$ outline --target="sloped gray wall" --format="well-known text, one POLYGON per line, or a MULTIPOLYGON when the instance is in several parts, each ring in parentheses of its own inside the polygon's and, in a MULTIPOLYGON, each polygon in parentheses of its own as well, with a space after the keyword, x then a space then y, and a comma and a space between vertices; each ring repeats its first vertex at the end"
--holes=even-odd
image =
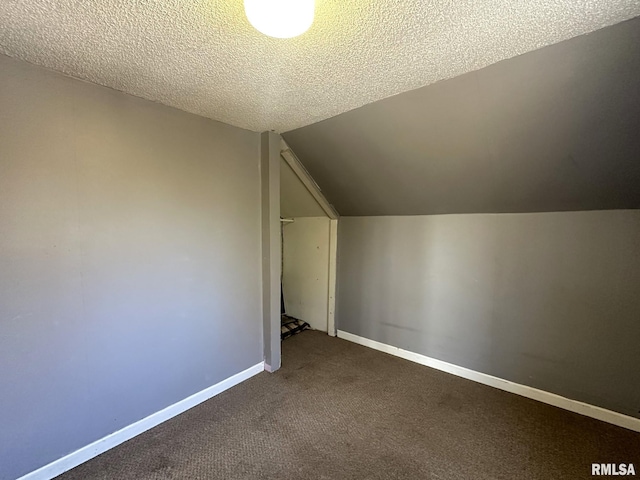
POLYGON ((264 360, 261 316, 259 135, 47 71, 0 55, 0 479, 14 479, 264 360))
POLYGON ((477 71, 383 100, 306 127, 287 132, 283 136, 341 215, 400 215, 555 211, 640 208, 640 17, 632 20, 507 60, 477 71))
POLYGON ((603 211, 489 215, 485 214, 424 216, 346 217, 340 218, 337 314, 338 329, 478 371, 640 418, 640 214, 640 210, 603 211))
POLYGON ((640 178, 640 17, 627 22, 504 61, 475 72, 392 97, 282 135, 341 214, 339 230, 337 323, 338 329, 492 375, 640 418, 640 209, 640 178))
POLYGON ((280 163, 280 198, 281 216, 285 218, 302 217, 321 217, 326 216, 325 212, 285 160, 281 158, 280 163))

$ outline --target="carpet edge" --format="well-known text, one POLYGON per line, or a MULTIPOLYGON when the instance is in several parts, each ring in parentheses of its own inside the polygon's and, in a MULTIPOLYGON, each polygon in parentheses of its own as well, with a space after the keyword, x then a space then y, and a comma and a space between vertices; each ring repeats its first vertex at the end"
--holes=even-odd
POLYGON ((337 336, 342 339, 429 367, 473 381, 560 408, 640 433, 640 419, 609 410, 532 387, 507 380, 460 366, 363 337, 338 329, 337 336))
POLYGON ((265 370, 265 365, 263 361, 169 406, 89 444, 73 452, 20 477, 16 480, 49 480, 129 440, 162 423, 235 386, 265 370))

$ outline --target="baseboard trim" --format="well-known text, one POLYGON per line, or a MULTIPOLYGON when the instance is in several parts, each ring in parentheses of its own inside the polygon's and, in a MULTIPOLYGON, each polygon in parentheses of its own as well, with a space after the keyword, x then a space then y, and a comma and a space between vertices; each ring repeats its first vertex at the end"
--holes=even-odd
POLYGON ((166 421, 248 379, 264 370, 264 361, 253 366, 201 391, 102 438, 68 455, 46 465, 19 478, 18 480, 49 480, 144 432, 166 421))
POLYGON ((338 337, 343 339, 423 365, 439 370, 470 380, 529 398, 570 411, 635 431, 640 433, 640 419, 622 414, 531 387, 506 380, 426 356, 352 334, 338 329, 338 337))

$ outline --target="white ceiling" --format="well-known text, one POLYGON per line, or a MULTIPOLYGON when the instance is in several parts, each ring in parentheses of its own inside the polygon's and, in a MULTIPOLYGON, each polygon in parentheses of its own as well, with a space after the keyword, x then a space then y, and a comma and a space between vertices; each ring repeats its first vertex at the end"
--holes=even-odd
POLYGON ((304 126, 386 97, 471 71, 510 57, 640 15, 639 0, 316 0, 316 20, 306 35, 288 40, 275 40, 259 34, 246 21, 241 0, 4 0, 0 1, 0 52, 81 78, 217 120, 256 131, 273 130, 281 132, 304 126))

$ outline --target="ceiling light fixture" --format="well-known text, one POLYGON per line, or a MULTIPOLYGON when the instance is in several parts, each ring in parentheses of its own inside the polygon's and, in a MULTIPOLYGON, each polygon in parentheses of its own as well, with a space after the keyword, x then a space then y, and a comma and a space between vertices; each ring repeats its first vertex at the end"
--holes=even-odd
POLYGON ((312 24, 314 16, 315 0, 244 0, 244 4, 246 15, 250 23, 259 31, 269 36, 277 38, 290 38, 298 36, 307 31, 312 24))

